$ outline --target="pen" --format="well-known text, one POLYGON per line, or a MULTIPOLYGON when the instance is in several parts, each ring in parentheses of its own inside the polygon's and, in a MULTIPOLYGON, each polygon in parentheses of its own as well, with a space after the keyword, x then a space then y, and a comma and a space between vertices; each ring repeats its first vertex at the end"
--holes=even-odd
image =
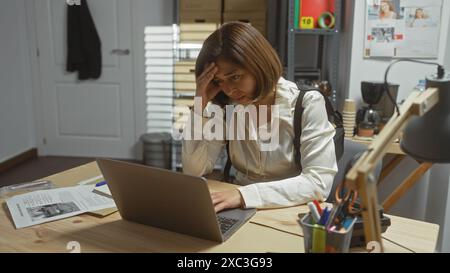
POLYGON ((313 200, 313 202, 316 207, 319 214, 322 215, 322 208, 321 208, 318 200, 313 200))
POLYGON ((314 203, 312 202, 311 202, 307 203, 307 204, 310 210, 311 215, 314 221, 314 223, 319 223, 321 217, 314 203))
POLYGON ((325 226, 326 223, 329 217, 330 212, 327 206, 323 211, 322 215, 319 222, 320 225, 325 226))
POLYGON ((99 187, 105 185, 106 185, 106 181, 100 181, 102 182, 98 182, 95 186, 95 187, 99 187))
POLYGON ((353 220, 350 218, 346 218, 348 219, 345 219, 342 225, 345 230, 349 230, 351 223, 352 225, 353 220))
POLYGON ((341 210, 341 204, 338 203, 337 205, 336 203, 331 211, 327 221, 325 225, 325 226, 328 230, 333 223, 340 212, 341 210))

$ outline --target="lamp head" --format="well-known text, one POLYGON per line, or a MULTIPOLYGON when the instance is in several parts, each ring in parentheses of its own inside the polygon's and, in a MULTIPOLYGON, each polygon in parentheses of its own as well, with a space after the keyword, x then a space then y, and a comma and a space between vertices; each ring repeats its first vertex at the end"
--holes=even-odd
POLYGON ((440 163, 450 163, 450 74, 440 78, 436 76, 431 76, 427 78, 427 88, 438 88, 439 92, 439 102, 427 113, 420 117, 413 117, 405 128, 403 137, 401 143, 401 147, 403 151, 412 157, 423 162, 440 163))

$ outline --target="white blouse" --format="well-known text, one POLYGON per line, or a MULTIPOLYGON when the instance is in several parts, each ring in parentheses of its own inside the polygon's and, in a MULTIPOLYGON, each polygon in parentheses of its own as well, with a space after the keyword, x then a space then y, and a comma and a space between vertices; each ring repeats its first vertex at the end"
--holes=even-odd
MULTIPOLYGON (((330 193, 334 177, 337 172, 337 165, 333 138, 335 133, 334 127, 328 120, 323 96, 318 91, 311 91, 306 93, 303 100, 302 131, 300 142, 302 172, 300 174, 294 159, 294 147, 293 142, 294 136, 293 119, 295 106, 299 91, 295 83, 280 78, 277 86, 275 104, 279 106, 279 143, 273 151, 262 151, 259 140, 230 140, 229 149, 232 164, 236 171, 236 183, 243 186, 238 189, 244 198, 246 208, 262 208, 292 206, 306 203, 314 199, 326 198, 330 193)), ((182 160, 183 172, 191 175, 202 176, 212 172, 216 161, 226 145, 226 141, 212 140, 182 140, 182 160)), ((209 118, 203 117, 203 127, 209 118)), ((196 113, 192 113, 188 125, 196 113)))

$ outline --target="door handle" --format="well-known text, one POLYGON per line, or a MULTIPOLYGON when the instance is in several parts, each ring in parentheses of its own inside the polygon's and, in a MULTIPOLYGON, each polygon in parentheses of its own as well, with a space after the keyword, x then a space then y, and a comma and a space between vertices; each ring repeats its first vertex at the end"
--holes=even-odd
POLYGON ((130 55, 130 50, 128 49, 112 49, 110 53, 114 55, 125 56, 130 55))

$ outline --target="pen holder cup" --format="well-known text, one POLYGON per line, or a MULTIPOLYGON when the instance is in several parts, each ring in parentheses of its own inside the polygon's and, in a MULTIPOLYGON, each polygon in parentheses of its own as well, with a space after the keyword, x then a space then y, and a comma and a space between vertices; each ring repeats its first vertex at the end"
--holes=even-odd
POLYGON ((306 214, 299 222, 300 226, 302 227, 304 239, 304 247, 306 253, 348 253, 352 236, 353 227, 356 221, 356 218, 354 218, 348 228, 345 232, 333 231, 326 231, 325 227, 313 224, 311 214, 306 214))

